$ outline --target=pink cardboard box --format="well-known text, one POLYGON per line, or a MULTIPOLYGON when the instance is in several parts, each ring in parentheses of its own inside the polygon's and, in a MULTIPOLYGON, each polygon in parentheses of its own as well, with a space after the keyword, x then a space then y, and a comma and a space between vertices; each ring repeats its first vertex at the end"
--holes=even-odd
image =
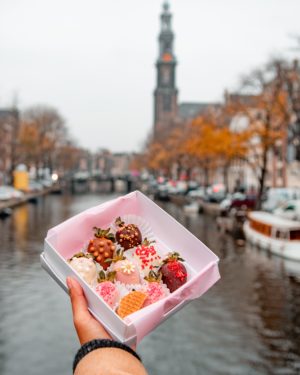
POLYGON ((44 245, 44 251, 41 255, 42 266, 63 289, 67 290, 66 277, 71 276, 77 279, 83 288, 88 302, 90 312, 101 322, 114 339, 127 344, 138 342, 156 327, 190 301, 201 296, 220 278, 218 267, 219 258, 198 239, 166 212, 139 191, 128 194, 87 210, 77 215, 49 230, 44 245), (184 259, 188 274, 188 280, 184 285, 165 298, 130 315, 123 320, 118 316, 70 266, 67 262, 93 235, 92 228, 96 226, 106 228, 119 216, 124 216, 129 214, 138 215, 145 219, 149 224, 156 238, 156 246, 163 255, 175 251, 179 252, 184 259))

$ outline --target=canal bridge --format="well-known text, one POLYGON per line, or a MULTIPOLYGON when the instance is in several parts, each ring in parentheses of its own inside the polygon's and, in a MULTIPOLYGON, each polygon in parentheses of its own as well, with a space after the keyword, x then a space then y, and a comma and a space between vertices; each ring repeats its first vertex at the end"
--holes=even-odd
POLYGON ((100 173, 101 172, 93 172, 82 171, 76 172, 71 176, 70 182, 70 186, 72 193, 77 194, 82 194, 90 192, 103 193, 110 193, 119 192, 126 193, 136 189, 137 187, 138 181, 137 177, 130 175, 132 174, 127 173, 116 175, 100 173))

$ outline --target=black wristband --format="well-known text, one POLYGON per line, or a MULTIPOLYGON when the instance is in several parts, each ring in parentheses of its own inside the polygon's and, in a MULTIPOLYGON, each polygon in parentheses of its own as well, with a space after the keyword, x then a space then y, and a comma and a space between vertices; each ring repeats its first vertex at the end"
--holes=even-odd
POLYGON ((97 339, 90 341, 81 346, 81 347, 78 351, 74 359, 73 366, 73 374, 79 362, 79 361, 92 351, 101 348, 105 348, 109 347, 112 348, 116 348, 124 350, 131 354, 139 360, 141 361, 141 359, 137 353, 132 349, 128 346, 119 342, 108 339, 97 339))

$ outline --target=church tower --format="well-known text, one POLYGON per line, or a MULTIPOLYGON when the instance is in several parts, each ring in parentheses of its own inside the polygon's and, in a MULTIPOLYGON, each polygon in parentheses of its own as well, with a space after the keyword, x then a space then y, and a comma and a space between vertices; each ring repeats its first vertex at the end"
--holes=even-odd
POLYGON ((159 36, 159 56, 156 64, 157 76, 156 88, 154 92, 154 133, 155 133, 171 124, 177 118, 177 99, 178 91, 176 87, 176 68, 177 62, 173 52, 174 36, 171 23, 172 17, 168 0, 163 5, 163 11, 161 15, 161 30, 159 36))

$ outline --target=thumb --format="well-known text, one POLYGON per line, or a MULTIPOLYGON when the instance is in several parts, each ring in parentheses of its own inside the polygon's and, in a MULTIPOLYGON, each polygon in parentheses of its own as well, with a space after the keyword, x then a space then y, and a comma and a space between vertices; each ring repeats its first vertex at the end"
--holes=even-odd
POLYGON ((75 279, 68 277, 66 281, 69 288, 73 314, 73 318, 74 324, 80 343, 83 344, 93 339, 98 338, 106 338, 111 339, 110 335, 106 331, 103 327, 90 313, 88 309, 88 305, 82 288, 78 282, 75 279))
POLYGON ((82 321, 90 316, 86 299, 82 288, 80 284, 74 279, 70 277, 68 277, 66 281, 69 288, 69 291, 71 300, 73 315, 74 323, 75 325, 82 321))

